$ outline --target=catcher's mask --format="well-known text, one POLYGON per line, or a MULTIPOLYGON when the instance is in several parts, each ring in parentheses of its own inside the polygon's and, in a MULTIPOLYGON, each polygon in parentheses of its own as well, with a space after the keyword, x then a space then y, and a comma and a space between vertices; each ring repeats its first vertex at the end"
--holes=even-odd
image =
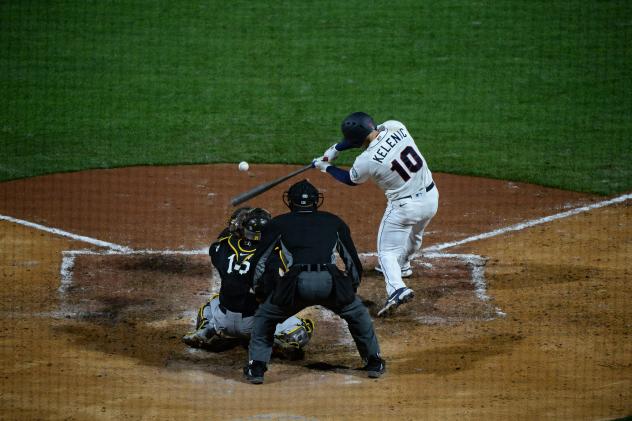
POLYGON ((261 240, 261 233, 263 229, 271 220, 271 214, 266 210, 262 208, 254 208, 245 213, 241 216, 240 231, 240 236, 247 240, 255 242, 261 240))
POLYGON ((296 183, 289 188, 283 195, 283 201, 290 210, 295 211, 311 211, 315 210, 322 205, 324 198, 323 194, 318 191, 313 185, 306 180, 301 181, 296 183))
POLYGON ((363 146, 362 145, 369 134, 376 129, 376 124, 371 116, 363 112, 354 112, 346 117, 341 124, 341 130, 346 141, 357 147, 363 146))
POLYGON ((242 222, 242 217, 252 210, 254 209, 250 207, 241 207, 233 212, 228 221, 228 228, 230 233, 233 234, 240 235, 240 225, 242 222))

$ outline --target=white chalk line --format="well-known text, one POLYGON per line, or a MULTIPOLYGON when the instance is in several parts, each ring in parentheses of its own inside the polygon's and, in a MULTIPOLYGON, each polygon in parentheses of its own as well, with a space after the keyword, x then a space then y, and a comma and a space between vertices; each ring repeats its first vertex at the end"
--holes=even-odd
POLYGON ((623 202, 632 198, 632 194, 626 194, 621 196, 608 200, 572 209, 564 212, 513 225, 503 228, 465 238, 465 239, 444 243, 429 247, 425 251, 429 252, 442 250, 453 247, 472 242, 490 238, 508 233, 509 232, 518 231, 538 225, 561 219, 599 208, 623 202))
MULTIPOLYGON (((417 259, 422 256, 429 259, 440 258, 454 258, 465 262, 470 267, 477 297, 482 301, 489 301, 484 273, 485 260, 482 256, 471 254, 457 254, 439 253, 439 251, 465 244, 502 235, 507 233, 521 230, 603 207, 623 202, 632 199, 632 194, 626 194, 611 199, 580 207, 556 214, 517 224, 472 236, 459 240, 436 245, 423 249, 412 258, 417 259)), ((178 255, 192 255, 207 254, 207 249, 191 250, 155 250, 151 249, 135 250, 125 246, 71 233, 66 231, 7 216, 0 215, 0 220, 4 220, 75 240, 102 247, 108 249, 104 251, 82 250, 74 250, 64 251, 60 270, 61 276, 59 291, 63 295, 71 285, 74 266, 76 256, 83 255, 178 255)), ((372 257, 377 256, 375 252, 360 254, 364 257, 372 257)), ((219 283, 216 279, 212 286, 212 291, 219 289, 219 283)), ((498 316, 505 316, 500 309, 495 309, 498 316)), ((217 277, 214 273, 213 280, 217 277)))
MULTIPOLYGON (((131 249, 125 250, 116 250, 110 249, 101 251, 82 249, 84 250, 70 250, 62 252, 62 260, 60 273, 61 277, 58 292, 62 294, 66 293, 72 284, 73 271, 76 257, 86 255, 124 255, 128 256, 139 255, 182 255, 187 256, 207 254, 207 249, 191 250, 157 250, 151 249, 135 250, 131 249)), ((219 288, 219 282, 215 282, 217 286, 214 285, 212 291, 219 288)), ((214 272, 213 280, 219 275, 214 272)))
POLYGON ((128 247, 95 239, 90 237, 74 234, 60 229, 54 228, 4 215, 0 215, 0 220, 3 220, 35 229, 47 232, 63 237, 70 238, 70 239, 114 250, 123 251, 127 252, 133 250, 128 247))

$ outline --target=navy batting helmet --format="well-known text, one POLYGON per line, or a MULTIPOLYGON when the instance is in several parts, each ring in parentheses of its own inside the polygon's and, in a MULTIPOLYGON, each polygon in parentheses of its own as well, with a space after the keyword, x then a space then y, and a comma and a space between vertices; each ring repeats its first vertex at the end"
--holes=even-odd
POLYGON ((293 185, 284 193, 283 198, 284 203, 293 211, 295 210, 302 211, 311 211, 316 209, 321 206, 324 199, 323 194, 318 191, 313 185, 306 180, 299 181, 293 185))
POLYGON ((361 146, 366 138, 372 131, 376 130, 376 124, 371 116, 363 112, 354 112, 344 119, 341 125, 341 129, 345 140, 356 146, 361 146))

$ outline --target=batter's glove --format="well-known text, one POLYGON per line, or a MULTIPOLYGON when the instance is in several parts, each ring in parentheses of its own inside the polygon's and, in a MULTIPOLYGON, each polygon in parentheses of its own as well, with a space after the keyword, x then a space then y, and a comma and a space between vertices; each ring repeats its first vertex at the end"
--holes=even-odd
POLYGON ((326 172, 328 167, 332 165, 328 162, 324 160, 324 157, 319 157, 321 158, 317 158, 312 161, 312 167, 317 168, 322 172, 326 172))
POLYGON ((340 152, 336 148, 336 144, 334 144, 324 152, 323 159, 325 161, 331 162, 335 160, 338 156, 340 152))

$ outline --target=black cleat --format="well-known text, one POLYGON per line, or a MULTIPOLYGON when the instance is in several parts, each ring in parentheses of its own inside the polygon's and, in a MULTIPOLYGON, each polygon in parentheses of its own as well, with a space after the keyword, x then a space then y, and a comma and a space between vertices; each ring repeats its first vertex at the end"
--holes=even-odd
POLYGON ((373 355, 368 358, 366 366, 363 369, 367 371, 368 378, 379 378, 385 371, 385 367, 386 365, 384 360, 378 355, 373 355))
POLYGON ((264 374, 267 369, 266 363, 261 361, 251 360, 248 364, 243 370, 244 374, 249 382, 253 384, 262 384, 264 380, 264 374))

